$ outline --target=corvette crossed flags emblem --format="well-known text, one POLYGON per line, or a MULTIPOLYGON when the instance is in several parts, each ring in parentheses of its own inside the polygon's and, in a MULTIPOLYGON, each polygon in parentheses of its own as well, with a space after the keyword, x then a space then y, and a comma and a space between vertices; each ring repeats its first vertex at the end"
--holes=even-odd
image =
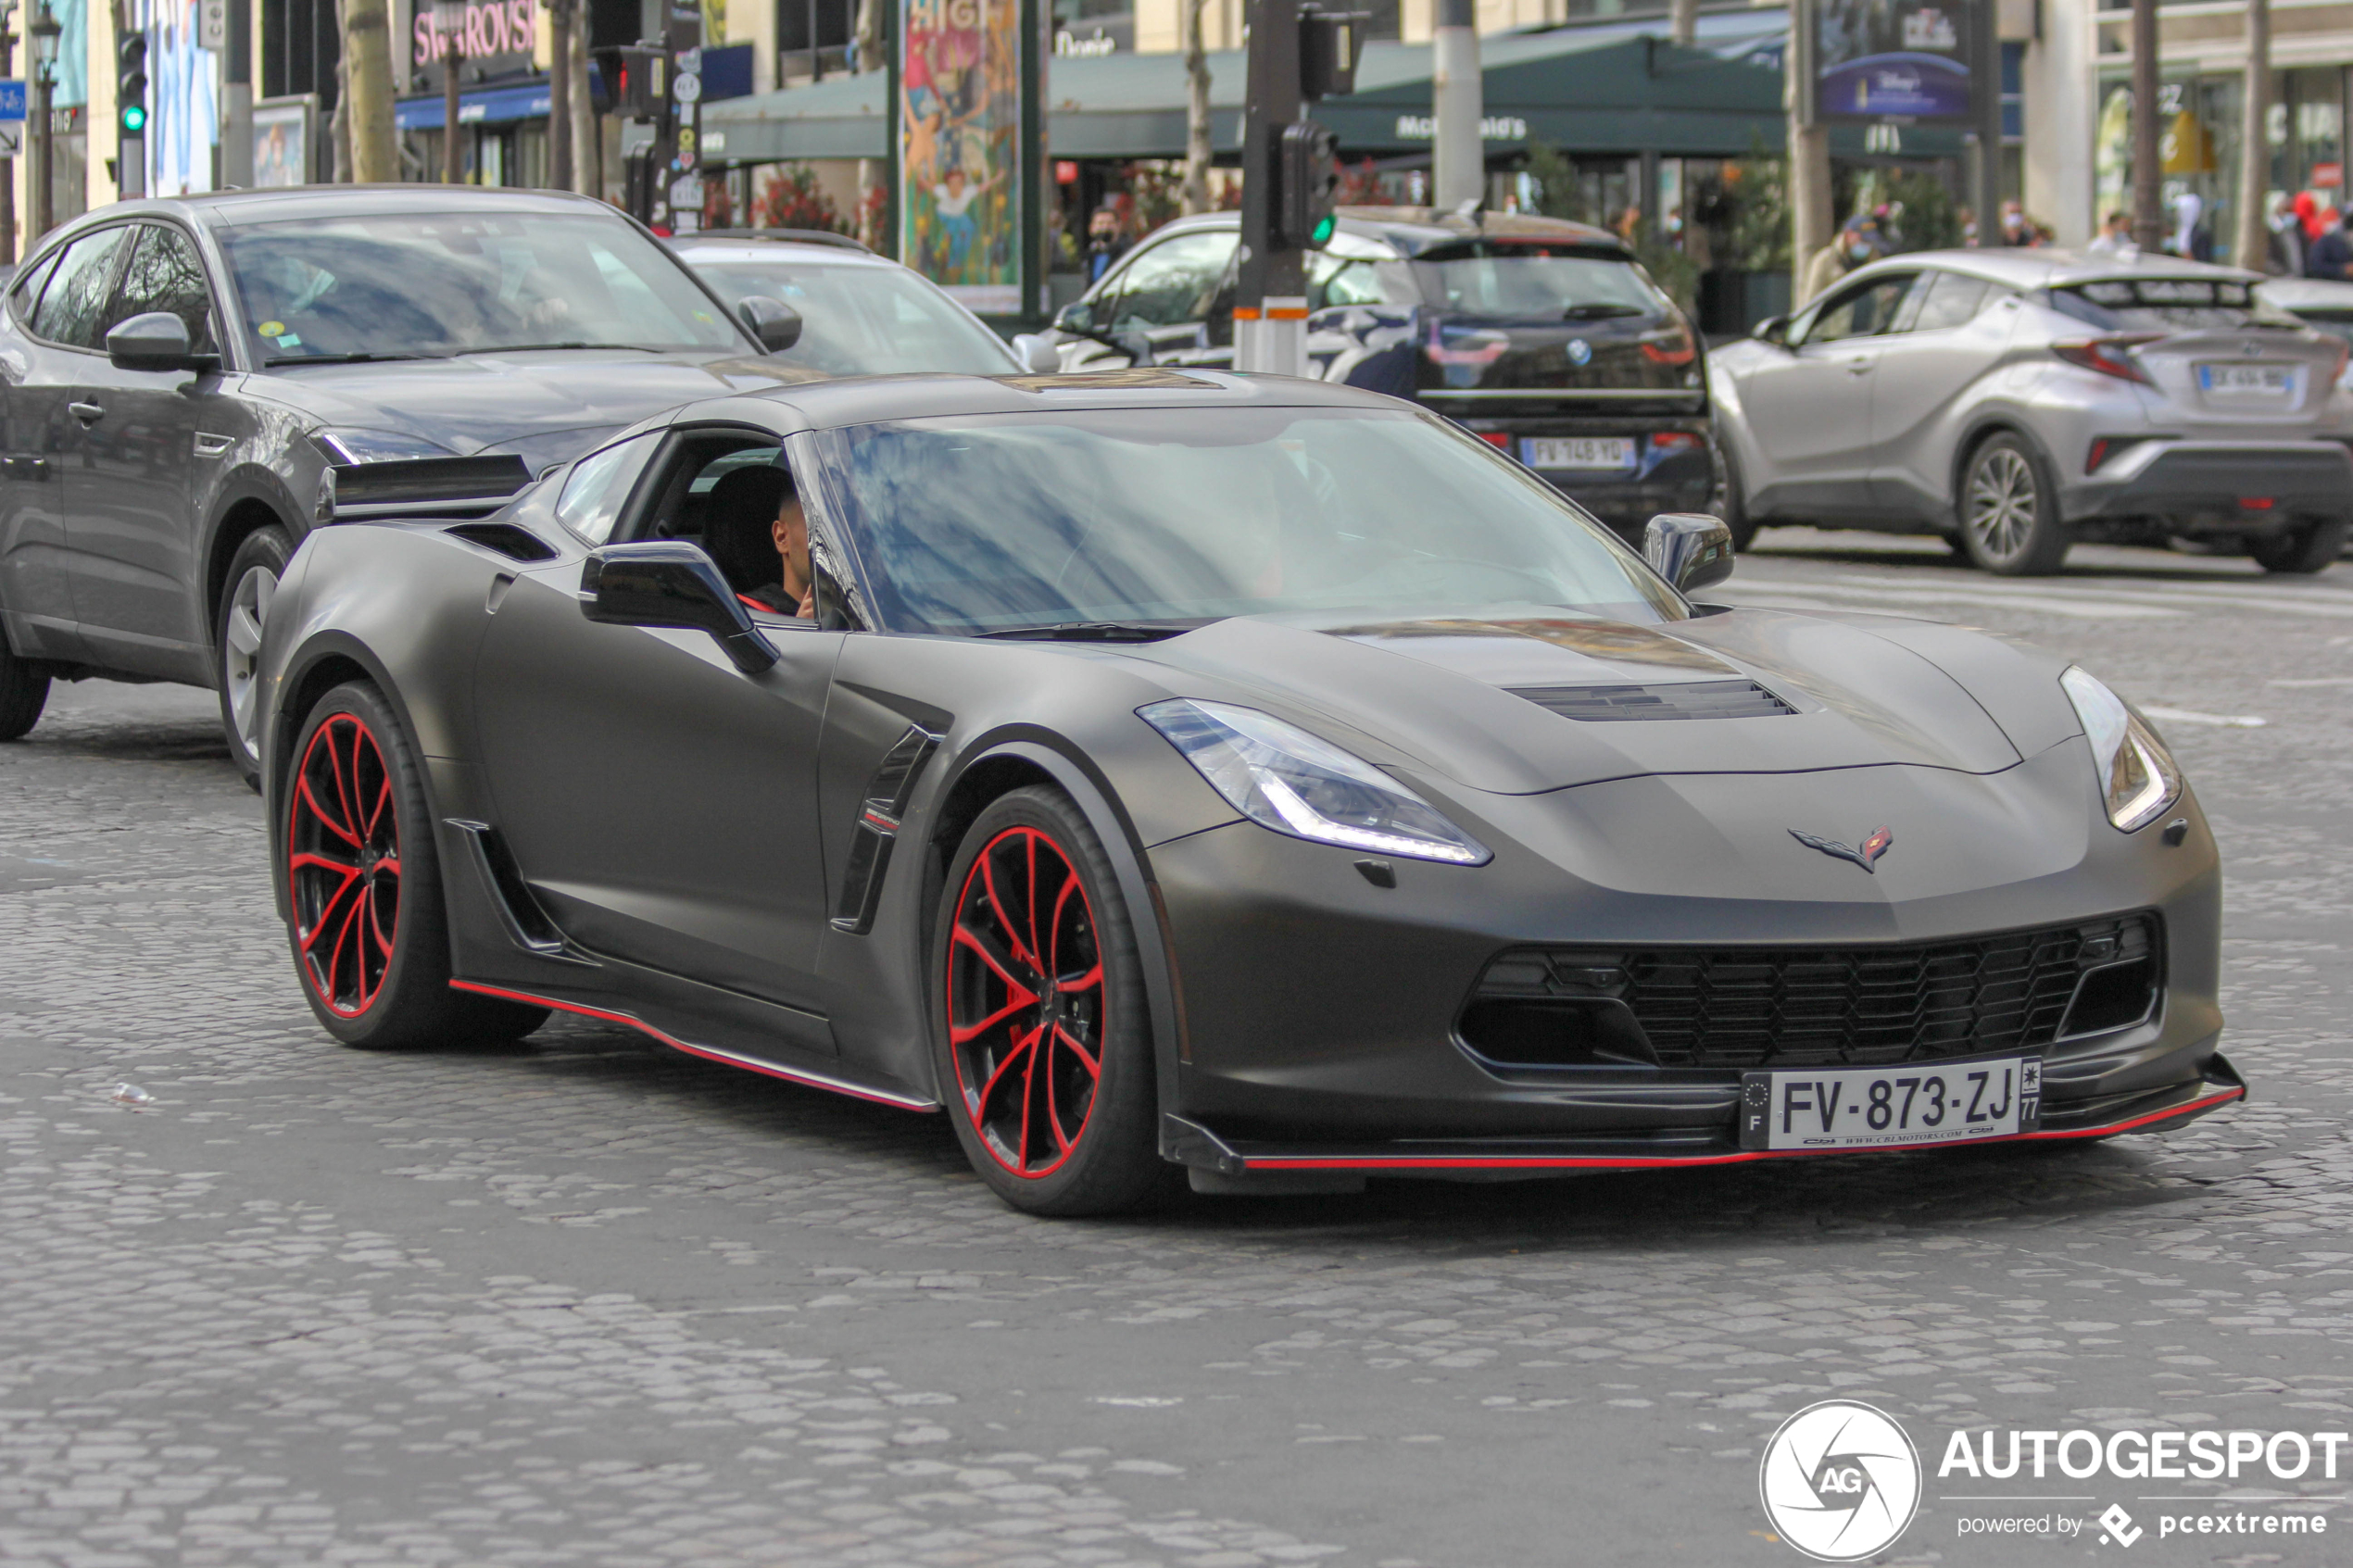
POLYGON ((1876 862, 1893 844, 1892 829, 1883 825, 1874 829, 1858 848, 1796 830, 1789 830, 1793 837, 1805 846, 1834 858, 1848 861, 1874 875, 1876 862))

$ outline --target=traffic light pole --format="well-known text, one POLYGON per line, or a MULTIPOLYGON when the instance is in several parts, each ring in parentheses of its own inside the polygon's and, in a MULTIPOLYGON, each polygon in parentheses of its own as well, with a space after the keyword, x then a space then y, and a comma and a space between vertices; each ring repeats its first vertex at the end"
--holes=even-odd
POLYGON ((1234 320, 1236 370, 1296 375, 1306 373, 1302 327, 1307 312, 1305 251, 1277 231, 1283 128, 1302 119, 1305 102, 1302 88, 1300 0, 1259 0, 1253 8, 1248 43, 1240 248, 1234 320))

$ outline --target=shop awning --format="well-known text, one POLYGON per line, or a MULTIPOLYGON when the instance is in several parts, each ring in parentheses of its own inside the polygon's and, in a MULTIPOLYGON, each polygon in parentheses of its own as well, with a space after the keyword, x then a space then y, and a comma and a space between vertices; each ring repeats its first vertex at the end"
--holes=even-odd
MULTIPOLYGON (((551 89, 545 75, 461 92, 458 118, 460 125, 507 122, 547 116, 550 111, 551 89)), ((442 95, 436 95, 395 101, 396 128, 401 132, 440 130, 445 124, 446 104, 442 95)))
MULTIPOLYGON (((1540 142, 1576 153, 1630 154, 1649 150, 1669 157, 1735 157, 1781 146, 1785 135, 1779 36, 1756 30, 1756 13, 1744 13, 1744 30, 1686 50, 1622 25, 1490 37, 1482 41, 1487 148, 1491 156, 1514 154, 1540 142)), ((1048 138, 1051 156, 1066 159, 1183 157, 1188 91, 1181 54, 1057 57, 1051 66, 1048 138)), ((741 162, 885 156, 884 76, 877 72, 737 99, 704 109, 705 152, 714 161, 741 162)), ((1315 116, 1336 131, 1345 155, 1387 157, 1428 150, 1432 54, 1428 44, 1368 44, 1353 95, 1317 105, 1315 116)), ((1241 51, 1210 55, 1213 144, 1220 154, 1239 152, 1246 63, 1241 51)), ((1903 151, 1917 156, 1947 156, 1961 150, 1958 132, 1906 128, 1903 151)), ((1833 132, 1833 149, 1845 157, 1864 153, 1862 127, 1840 127, 1833 132)))

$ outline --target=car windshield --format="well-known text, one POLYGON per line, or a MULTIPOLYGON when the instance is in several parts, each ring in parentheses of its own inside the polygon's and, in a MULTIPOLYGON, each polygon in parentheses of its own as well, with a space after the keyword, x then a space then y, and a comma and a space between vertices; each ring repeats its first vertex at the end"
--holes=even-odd
POLYGON ((1629 550, 1564 495, 1474 438, 1406 410, 1159 408, 919 420, 852 429, 826 442, 841 482, 831 487, 886 629, 957 633, 1076 623, 1202 622, 1229 616, 1292 610, 1349 610, 1393 620, 1503 606, 1592 608, 1643 622, 1684 618, 1688 609, 1629 550))
POLYGON ((1421 254, 1415 262, 1426 297, 1453 310, 1495 318, 1546 320, 1663 315, 1673 309, 1666 296, 1631 263, 1614 253, 1575 245, 1483 241, 1440 247, 1421 254))
POLYGON ((1017 373, 1021 368, 999 339, 918 276, 900 267, 870 262, 815 262, 777 257, 750 260, 706 260, 689 247, 684 257, 730 304, 755 294, 779 299, 800 313, 803 323, 800 339, 779 358, 828 376, 926 371, 946 371, 992 375, 1017 373))
POLYGON ((427 358, 543 347, 601 346, 665 351, 750 350, 741 332, 669 256, 620 219, 594 215, 463 212, 345 217, 259 224, 225 230, 224 249, 257 358, 267 366, 321 360, 427 358))
POLYGON ((2161 277, 2096 282, 2051 288, 2050 304, 2058 311, 2103 331, 2174 331, 2195 329, 2297 328, 2296 318, 2262 300, 2250 284, 2233 280, 2161 277))

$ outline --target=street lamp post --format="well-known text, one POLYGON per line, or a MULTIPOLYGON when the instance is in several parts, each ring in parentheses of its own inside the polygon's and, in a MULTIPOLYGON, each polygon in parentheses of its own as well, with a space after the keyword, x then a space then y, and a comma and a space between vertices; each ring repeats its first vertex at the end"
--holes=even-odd
POLYGON ((443 172, 445 182, 455 184, 463 182, 463 164, 459 138, 461 49, 466 22, 466 0, 434 0, 433 10, 445 71, 444 93, 445 120, 443 172))
MULTIPOLYGON (((17 220, 14 187, 14 157, 0 157, 0 264, 14 263, 18 254, 16 234, 17 220)), ((15 44, 19 40, 11 26, 18 7, 14 0, 0 0, 0 79, 8 76, 13 69, 15 44)))
POLYGON ((53 227, 54 132, 52 104, 57 57, 62 28, 53 14, 47 0, 42 0, 40 11, 28 29, 34 68, 31 128, 36 140, 28 217, 28 245, 53 227))

